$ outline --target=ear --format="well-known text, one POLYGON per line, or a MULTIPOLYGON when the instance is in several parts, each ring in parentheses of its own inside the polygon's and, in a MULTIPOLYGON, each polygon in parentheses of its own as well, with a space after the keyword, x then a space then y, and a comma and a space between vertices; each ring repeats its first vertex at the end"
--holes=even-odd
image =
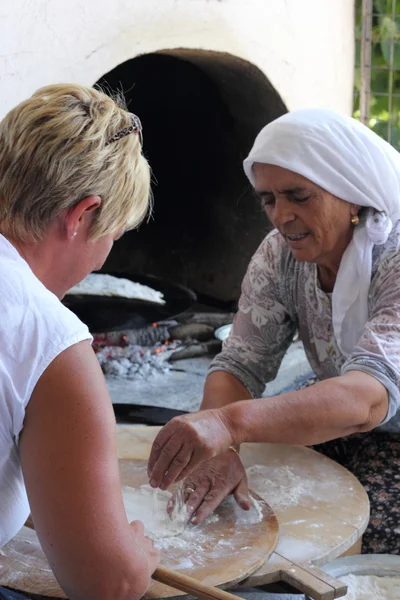
POLYGON ((361 207, 359 205, 351 204, 350 209, 351 216, 357 216, 359 212, 361 207))
POLYGON ((69 209, 68 210, 65 216, 66 231, 68 239, 72 239, 82 234, 86 238, 89 232, 90 227, 93 220, 93 216, 95 212, 100 206, 102 201, 99 196, 92 195, 83 199, 77 204, 69 209))

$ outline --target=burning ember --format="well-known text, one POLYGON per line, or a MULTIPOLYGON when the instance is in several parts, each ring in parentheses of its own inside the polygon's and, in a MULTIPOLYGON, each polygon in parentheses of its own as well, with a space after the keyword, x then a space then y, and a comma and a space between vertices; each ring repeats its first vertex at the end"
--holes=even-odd
POLYGON ((163 321, 165 322, 154 323, 144 328, 135 330, 117 331, 95 334, 93 346, 104 374, 108 377, 116 378, 137 379, 147 379, 155 375, 167 373, 173 366, 169 363, 179 360, 212 354, 220 350, 221 342, 213 337, 215 327, 207 324, 199 323, 192 323, 180 324, 175 321, 163 321))
POLYGON ((170 352, 163 354, 166 348, 164 345, 152 348, 146 348, 134 345, 129 345, 125 347, 115 347, 107 346, 97 353, 97 357, 102 368, 103 372, 106 376, 127 378, 128 379, 145 379, 157 373, 165 373, 170 370, 170 366, 167 360, 169 358, 170 352))
POLYGON ((130 379, 146 379, 156 374, 166 373, 170 370, 169 357, 178 347, 180 342, 162 338, 169 338, 169 333, 166 325, 154 323, 150 327, 140 330, 135 330, 124 332, 112 332, 95 335, 93 345, 103 372, 106 376, 130 379), (163 341, 156 341, 160 337, 163 341))

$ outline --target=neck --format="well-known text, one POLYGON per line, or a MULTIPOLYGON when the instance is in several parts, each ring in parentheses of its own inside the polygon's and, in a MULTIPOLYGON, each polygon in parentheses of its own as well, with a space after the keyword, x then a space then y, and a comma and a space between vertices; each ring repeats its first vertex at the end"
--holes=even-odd
POLYGON ((65 250, 65 243, 62 243, 51 231, 43 240, 33 243, 25 243, 9 239, 10 243, 14 246, 23 259, 27 262, 32 271, 35 275, 43 284, 48 289, 61 299, 65 294, 76 282, 71 280, 70 274, 71 270, 65 250))
POLYGON ((338 268, 331 268, 321 265, 317 265, 318 273, 318 278, 320 282, 322 290, 328 293, 333 291, 334 286, 336 279, 338 268))
POLYGON ((352 238, 353 233, 350 229, 348 234, 338 241, 334 252, 318 260, 317 265, 319 281, 320 281, 322 289, 326 292, 332 292, 340 266, 343 255, 352 238))

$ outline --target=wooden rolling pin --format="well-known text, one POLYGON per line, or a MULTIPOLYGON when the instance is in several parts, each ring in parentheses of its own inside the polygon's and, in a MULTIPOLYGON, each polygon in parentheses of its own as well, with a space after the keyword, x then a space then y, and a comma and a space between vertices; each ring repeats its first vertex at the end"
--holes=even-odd
POLYGON ((206 585, 195 579, 186 575, 176 572, 160 566, 155 571, 151 577, 161 583, 163 583, 199 598, 202 598, 206 600, 241 600, 240 597, 210 585, 206 585))

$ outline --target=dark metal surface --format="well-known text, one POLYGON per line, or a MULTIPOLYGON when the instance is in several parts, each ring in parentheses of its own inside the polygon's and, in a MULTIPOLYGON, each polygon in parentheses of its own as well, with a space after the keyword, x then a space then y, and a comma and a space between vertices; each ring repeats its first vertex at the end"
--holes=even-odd
POLYGON ((93 333, 106 331, 141 328, 150 323, 170 319, 174 316, 183 312, 191 307, 196 301, 196 294, 191 290, 181 285, 166 281, 161 278, 156 277, 130 274, 125 272, 112 272, 108 274, 118 277, 123 277, 152 288, 163 293, 165 301, 164 305, 144 300, 131 299, 114 296, 110 296, 67 294, 62 302, 83 321, 93 333))
POLYGON ((153 425, 165 425, 168 421, 177 416, 187 414, 187 411, 183 411, 164 407, 159 407, 144 405, 127 404, 119 403, 114 403, 113 406, 115 415, 118 423, 129 423, 153 425))

